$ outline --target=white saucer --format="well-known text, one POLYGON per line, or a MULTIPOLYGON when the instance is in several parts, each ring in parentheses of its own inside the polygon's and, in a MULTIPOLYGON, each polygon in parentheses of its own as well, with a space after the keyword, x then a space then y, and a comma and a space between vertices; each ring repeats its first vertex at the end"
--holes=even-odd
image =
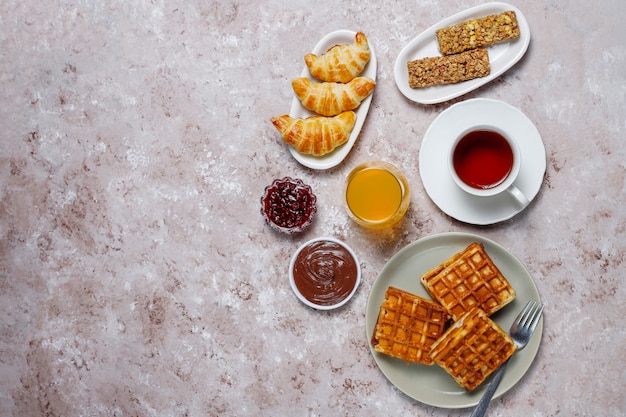
POLYGON ((464 192, 453 182, 447 167, 447 154, 452 143, 459 134, 466 129, 476 125, 487 124, 497 126, 517 139, 521 154, 521 169, 515 184, 531 202, 537 194, 542 184, 546 168, 546 153, 540 134, 530 119, 518 109, 502 101, 478 98, 460 102, 443 111, 434 121, 426 132, 422 142, 419 157, 419 170, 425 189, 432 200, 443 212, 462 222, 479 225, 487 225, 510 219, 524 209, 514 198, 506 193, 491 197, 477 197, 464 192))

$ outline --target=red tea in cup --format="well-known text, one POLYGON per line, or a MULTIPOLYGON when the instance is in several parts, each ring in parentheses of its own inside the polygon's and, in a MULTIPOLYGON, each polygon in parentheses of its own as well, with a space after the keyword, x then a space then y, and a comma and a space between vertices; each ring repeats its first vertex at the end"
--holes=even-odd
POLYGON ((514 164, 514 152, 507 139, 496 131, 484 129, 469 131, 458 142, 453 150, 452 163, 457 176, 467 185, 474 188, 484 190, 496 187, 504 182, 512 171, 514 164))

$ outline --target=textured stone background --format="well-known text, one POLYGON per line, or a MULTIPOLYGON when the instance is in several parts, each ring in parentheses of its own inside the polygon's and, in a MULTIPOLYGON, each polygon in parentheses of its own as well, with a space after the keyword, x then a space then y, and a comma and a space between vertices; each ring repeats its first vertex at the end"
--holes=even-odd
POLYGON ((452 220, 434 205, 424 191, 416 162, 423 134, 433 120, 454 102, 425 106, 406 101, 394 84, 394 58, 409 41, 438 20, 482 2, 474 1, 231 1, 6 1, 0 7, 0 416, 238 416, 242 415, 303 416, 463 415, 467 412, 434 408, 415 402, 395 389, 378 370, 368 348, 364 317, 368 291, 386 261, 408 243, 431 234, 450 231, 474 232, 499 242, 526 264, 547 304, 543 341, 535 363, 521 383, 490 407, 493 416, 614 416, 626 413, 624 272, 626 251, 625 181, 626 47, 623 25, 626 7, 621 0, 590 2, 579 0, 512 1, 529 20, 533 39, 525 57, 503 77, 453 102, 475 97, 499 98, 521 109, 537 125, 546 146, 548 167, 541 192, 528 209, 508 222, 479 228, 452 220), (364 30, 378 57, 378 82, 367 122, 353 151, 342 165, 323 173, 306 169, 292 158, 268 119, 287 112, 292 100, 290 81, 303 70, 303 57, 323 35, 338 29, 364 30), (309 310, 298 302, 288 286, 287 263, 298 244, 322 234, 344 239, 360 256, 364 280, 354 299, 341 311, 322 313, 309 310), (353 166, 373 158, 391 161, 404 171, 414 192, 405 222, 385 232, 370 233, 350 222, 341 205, 342 181, 353 166), (299 236, 278 235, 265 225, 258 209, 264 186, 287 175, 301 178, 313 187, 320 207, 312 229, 299 236))

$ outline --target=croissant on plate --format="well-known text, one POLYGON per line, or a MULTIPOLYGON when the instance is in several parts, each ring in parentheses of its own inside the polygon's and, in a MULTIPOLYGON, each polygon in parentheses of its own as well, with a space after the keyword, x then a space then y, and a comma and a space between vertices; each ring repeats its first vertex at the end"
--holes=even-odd
POLYGON ((324 116, 334 116, 344 111, 356 109, 366 97, 372 93, 376 84, 374 80, 364 77, 357 77, 353 79, 347 84, 341 83, 328 82, 316 83, 305 77, 292 80, 292 85, 294 92, 305 108, 324 116))
POLYGON ((362 72, 370 58, 370 51, 368 42, 366 36, 361 32, 357 32, 355 38, 355 43, 349 44, 335 45, 319 56, 311 53, 304 57, 307 66, 312 76, 321 81, 347 83, 362 72))
POLYGON ((274 125, 282 135, 283 140, 297 151, 304 154, 310 154, 316 156, 321 156, 331 152, 337 147, 347 142, 355 124, 356 120, 356 113, 352 111, 347 111, 333 117, 317 116, 312 116, 304 119, 300 118, 293 118, 287 115, 272 118, 271 120, 274 125))

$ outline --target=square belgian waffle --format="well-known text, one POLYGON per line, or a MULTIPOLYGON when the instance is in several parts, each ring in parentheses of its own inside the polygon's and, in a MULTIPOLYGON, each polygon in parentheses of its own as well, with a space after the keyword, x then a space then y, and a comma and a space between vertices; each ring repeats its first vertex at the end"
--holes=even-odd
POLYGON ((420 277, 421 282, 433 299, 437 301, 445 308, 455 321, 465 313, 475 308, 482 308, 489 316, 515 299, 516 292, 494 263, 485 250, 482 244, 474 242, 465 249, 458 253, 420 277))
POLYGON ((444 308, 433 302, 394 287, 389 287, 385 294, 385 298, 381 305, 371 342, 376 351, 384 354, 410 362, 432 365, 433 361, 430 355, 431 345, 444 333, 449 317, 444 308))
POLYGON ((485 380, 488 376, 508 359, 518 348, 508 334, 504 331, 479 308, 466 313, 446 331, 444 335, 432 345, 431 356, 436 363, 450 374, 459 385, 469 390, 473 390, 485 380))

